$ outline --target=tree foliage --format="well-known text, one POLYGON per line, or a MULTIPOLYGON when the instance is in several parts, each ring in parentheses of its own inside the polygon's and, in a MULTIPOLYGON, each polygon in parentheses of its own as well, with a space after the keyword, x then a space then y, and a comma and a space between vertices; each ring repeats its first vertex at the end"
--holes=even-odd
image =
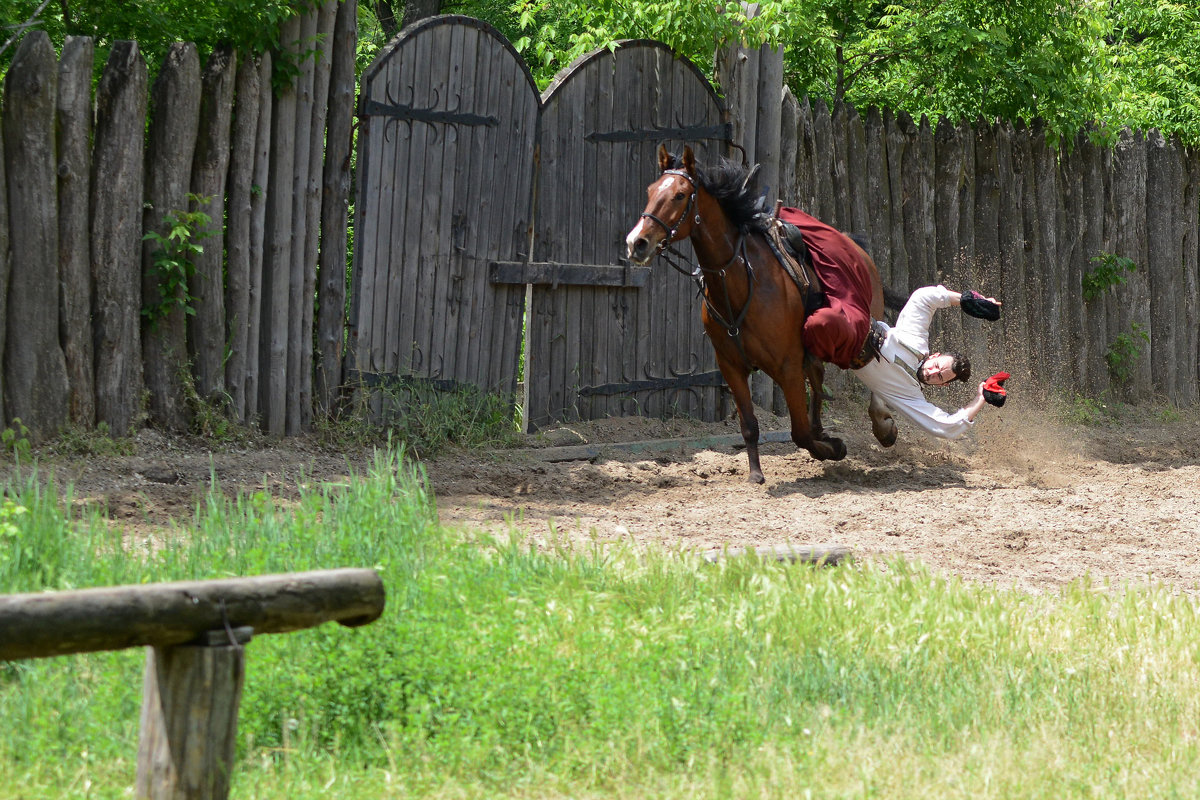
POLYGON ((523 35, 516 42, 543 86, 557 69, 584 52, 628 37, 659 38, 706 69, 715 46, 741 38, 751 45, 764 41, 785 47, 788 83, 796 94, 865 106, 873 104, 934 117, 1044 120, 1051 132, 1071 137, 1080 127, 1091 126, 1100 136, 1126 125, 1157 128, 1200 143, 1200 5, 1192 0, 782 0, 761 1, 757 19, 746 22, 740 4, 686 0, 515 0, 523 35))

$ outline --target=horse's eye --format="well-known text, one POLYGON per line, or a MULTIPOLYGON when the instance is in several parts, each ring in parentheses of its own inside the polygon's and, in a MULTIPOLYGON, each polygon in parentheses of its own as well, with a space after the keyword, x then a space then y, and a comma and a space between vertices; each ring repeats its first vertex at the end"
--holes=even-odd
POLYGON ((677 192, 674 198, 675 201, 680 201, 684 199, 685 195, 683 192, 677 192))

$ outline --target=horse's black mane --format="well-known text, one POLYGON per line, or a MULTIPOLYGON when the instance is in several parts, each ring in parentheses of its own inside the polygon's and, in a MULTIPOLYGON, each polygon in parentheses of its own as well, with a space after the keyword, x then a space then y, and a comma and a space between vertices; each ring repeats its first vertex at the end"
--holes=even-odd
MULTIPOLYGON (((708 166, 696 165, 696 176, 701 187, 714 196, 725 213, 736 227, 743 232, 763 232, 767 223, 760 214, 762 210, 758 205, 760 194, 752 180, 747 186, 746 179, 752 170, 728 158, 719 158, 716 163, 708 166)), ((670 154, 668 169, 682 169, 682 160, 674 154, 670 154)))

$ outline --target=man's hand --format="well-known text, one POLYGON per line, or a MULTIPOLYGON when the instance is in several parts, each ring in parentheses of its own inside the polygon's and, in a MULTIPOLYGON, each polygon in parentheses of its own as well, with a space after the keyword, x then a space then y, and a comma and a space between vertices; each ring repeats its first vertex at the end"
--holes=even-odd
POLYGON ((985 386, 984 382, 981 382, 978 387, 976 398, 965 408, 968 420, 972 422, 985 404, 984 390, 985 386))

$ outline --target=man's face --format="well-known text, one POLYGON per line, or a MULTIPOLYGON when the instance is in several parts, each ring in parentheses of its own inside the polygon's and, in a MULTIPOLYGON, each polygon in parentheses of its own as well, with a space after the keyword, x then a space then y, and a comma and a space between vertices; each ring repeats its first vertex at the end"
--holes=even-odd
POLYGON ((956 379, 953 370, 954 356, 945 354, 933 353, 922 364, 920 372, 920 378, 923 383, 933 386, 944 386, 956 379))

